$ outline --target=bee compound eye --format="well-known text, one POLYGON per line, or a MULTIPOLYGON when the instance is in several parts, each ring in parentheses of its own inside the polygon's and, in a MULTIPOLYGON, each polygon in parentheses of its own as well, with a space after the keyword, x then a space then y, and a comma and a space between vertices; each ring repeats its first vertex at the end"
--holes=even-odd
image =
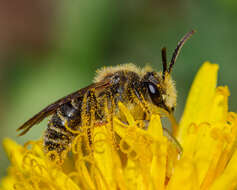
POLYGON ((158 105, 159 104, 160 104, 162 100, 161 99, 161 95, 159 90, 156 85, 150 82, 148 82, 147 85, 147 87, 150 97, 154 104, 158 105))
POLYGON ((156 94, 157 89, 156 88, 153 84, 149 83, 151 84, 148 84, 149 93, 152 94, 156 94))
POLYGON ((160 96, 160 93, 157 87, 155 87, 157 86, 152 83, 150 81, 148 84, 147 82, 147 87, 150 95, 155 96, 160 96))

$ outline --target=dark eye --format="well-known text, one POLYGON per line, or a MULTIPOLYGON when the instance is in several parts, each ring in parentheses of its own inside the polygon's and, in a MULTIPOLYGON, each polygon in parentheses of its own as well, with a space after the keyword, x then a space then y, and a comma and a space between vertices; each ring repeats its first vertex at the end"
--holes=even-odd
POLYGON ((160 93, 157 87, 157 86, 150 82, 148 82, 147 85, 148 90, 150 95, 153 96, 160 96, 160 93))
POLYGON ((156 85, 150 82, 148 82, 147 85, 148 90, 150 97, 154 104, 158 105, 162 102, 161 97, 160 91, 159 90, 156 85))

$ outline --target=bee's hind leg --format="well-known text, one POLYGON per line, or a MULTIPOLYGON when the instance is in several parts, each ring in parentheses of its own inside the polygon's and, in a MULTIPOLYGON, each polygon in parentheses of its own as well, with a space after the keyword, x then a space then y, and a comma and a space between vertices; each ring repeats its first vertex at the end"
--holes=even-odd
POLYGON ((92 141, 92 136, 93 130, 95 123, 95 115, 97 107, 97 100, 96 98, 94 89, 91 89, 87 91, 86 95, 85 95, 83 100, 82 117, 84 121, 82 126, 86 126, 86 133, 89 146, 90 149, 93 142, 92 141))
POLYGON ((119 149, 119 145, 117 140, 116 139, 116 134, 114 130, 114 111, 116 106, 115 101, 112 94, 109 91, 108 93, 107 91, 106 96, 104 107, 104 111, 106 116, 107 123, 109 123, 110 129, 111 139, 113 146, 117 149, 119 149))

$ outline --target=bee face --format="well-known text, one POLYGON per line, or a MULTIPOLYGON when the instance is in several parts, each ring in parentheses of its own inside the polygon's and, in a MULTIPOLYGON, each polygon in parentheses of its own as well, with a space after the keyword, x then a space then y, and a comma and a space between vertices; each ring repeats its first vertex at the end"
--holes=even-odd
POLYGON ((144 86, 147 94, 148 94, 149 98, 147 99, 150 100, 152 104, 153 104, 159 107, 163 108, 169 112, 172 112, 174 109, 176 105, 176 91, 174 83, 172 80, 170 75, 168 75, 164 78, 163 78, 161 73, 155 72, 147 72, 144 76, 142 80, 144 86))

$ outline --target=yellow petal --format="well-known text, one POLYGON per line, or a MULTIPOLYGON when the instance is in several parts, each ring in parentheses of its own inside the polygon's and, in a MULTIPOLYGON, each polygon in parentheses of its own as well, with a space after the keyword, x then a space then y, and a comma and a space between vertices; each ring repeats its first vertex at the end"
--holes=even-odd
POLYGON ((44 189, 55 188, 59 190, 63 189, 62 190, 73 187, 75 190, 79 190, 79 187, 66 175, 52 162, 48 160, 45 154, 43 153, 42 146, 36 143, 32 144, 32 148, 31 151, 19 145, 13 141, 9 139, 5 139, 3 143, 10 160, 11 160, 12 165, 9 169, 9 175, 14 177, 12 178, 6 178, 4 182, 7 187, 14 179, 14 186, 17 186, 16 189, 28 190, 40 189, 44 189), (44 157, 39 157, 42 156, 44 157))
POLYGON ((157 141, 159 141, 163 140, 164 136, 163 135, 163 131, 161 121, 159 116, 157 115, 152 115, 149 125, 149 126, 147 131, 149 135, 150 134, 153 138, 154 139, 157 141))
POLYGON ((210 105, 214 96, 216 89, 217 77, 218 65, 214 64, 210 64, 209 62, 205 62, 198 72, 193 83, 190 91, 188 97, 183 115, 181 120, 180 123, 178 134, 178 139, 182 145, 182 143, 184 138, 187 132, 187 129, 189 125, 193 122, 197 124, 199 124, 202 122, 206 121, 208 118, 209 113, 210 105))
POLYGON ((20 167, 22 163, 23 158, 25 151, 23 147, 19 145, 15 142, 12 140, 8 138, 5 138, 3 141, 3 146, 8 157, 11 162, 12 163, 18 167, 20 168, 20 167))
POLYGON ((106 126, 101 126, 103 127, 95 128, 94 133, 94 153, 93 153, 95 160, 96 164, 100 171, 102 176, 101 177, 105 179, 100 179, 101 189, 106 189, 110 188, 111 190, 114 189, 115 189, 114 176, 114 164, 120 164, 118 163, 114 163, 112 149, 113 149, 112 144, 113 143, 111 138, 108 133, 108 132, 105 127, 106 126))
POLYGON ((154 189, 160 189, 160 190, 164 189, 165 185, 166 173, 167 150, 167 140, 163 135, 163 131, 160 119, 161 118, 157 115, 155 115, 151 117, 151 120, 149 124, 148 130, 147 130, 149 135, 150 134, 153 138, 155 141, 153 144, 153 156, 151 164, 151 169, 152 183, 154 187, 154 189))
POLYGON ((209 116, 208 121, 210 123, 221 122, 225 122, 226 118, 227 120, 228 106, 228 97, 230 94, 227 86, 223 87, 217 87, 215 92, 214 96, 211 101, 211 105, 208 110, 209 112, 207 116, 209 116))
POLYGON ((152 159, 150 173, 151 171, 152 184, 155 190, 156 189, 163 190, 165 187, 166 174, 167 160, 167 143, 165 138, 164 141, 162 144, 158 143, 155 143, 153 152, 154 154, 152 159))
POLYGON ((223 173, 215 182, 211 187, 210 190, 217 190, 232 189, 232 187, 237 185, 237 152, 236 150, 230 161, 228 165, 223 173))
POLYGON ((174 173, 168 184, 167 190, 175 190, 179 189, 192 190, 196 190, 198 189, 197 180, 197 174, 196 169, 194 164, 189 158, 183 157, 177 164, 174 169, 174 173))
POLYGON ((14 186, 15 180, 13 176, 6 176, 8 177, 4 177, 1 181, 1 186, 2 184, 1 189, 2 190, 14 190, 14 186))

